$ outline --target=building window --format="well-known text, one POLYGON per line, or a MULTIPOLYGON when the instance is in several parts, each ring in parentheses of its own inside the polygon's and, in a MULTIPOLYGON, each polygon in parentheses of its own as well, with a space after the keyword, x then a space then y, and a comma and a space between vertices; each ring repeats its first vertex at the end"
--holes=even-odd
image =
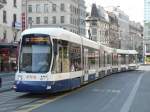
POLYGON ((52 19, 52 23, 55 24, 56 24, 56 16, 53 16, 52 19))
POLYGON ((13 22, 16 22, 17 21, 17 17, 16 14, 13 14, 13 22))
POLYGON ((44 24, 48 24, 48 17, 44 17, 44 24))
POLYGON ((28 17, 28 24, 32 24, 32 17, 28 17))
POLYGON ((5 42, 7 37, 7 32, 6 29, 3 33, 3 37, 2 41, 5 42))
POLYGON ((48 13, 48 4, 44 4, 44 12, 47 13, 48 13))
POLYGON ((12 27, 15 27, 15 24, 17 20, 17 18, 16 14, 13 14, 13 20, 12 27))
POLYGON ((64 23, 65 21, 65 17, 63 16, 61 16, 61 23, 64 23))
POLYGON ((36 12, 39 13, 41 12, 40 5, 38 3, 36 6, 36 12))
POLYGON ((13 0, 13 6, 16 7, 17 7, 16 2, 16 0, 13 0))
POLYGON ((55 13, 56 9, 56 4, 52 4, 52 11, 54 11, 55 13))
POLYGON ((92 35, 97 35, 97 29, 96 28, 92 28, 92 35))
POLYGON ((28 8, 28 12, 31 13, 32 11, 32 5, 29 5, 28 8))
POLYGON ((3 11, 3 23, 7 23, 7 18, 6 11, 3 11))
POLYGON ((62 2, 60 10, 63 11, 65 11, 65 6, 62 2))
POLYGON ((40 24, 40 17, 36 17, 36 24, 40 24))

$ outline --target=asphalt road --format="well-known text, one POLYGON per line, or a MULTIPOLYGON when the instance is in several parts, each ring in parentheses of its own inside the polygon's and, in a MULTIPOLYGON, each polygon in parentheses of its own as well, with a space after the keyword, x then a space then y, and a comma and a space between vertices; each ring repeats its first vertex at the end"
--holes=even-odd
POLYGON ((0 93, 6 91, 8 91, 12 89, 12 86, 14 82, 15 77, 15 73, 0 73, 0 77, 2 82, 1 81, 0 93))
POLYGON ((140 67, 140 69, 135 71, 128 72, 115 74, 104 78, 86 86, 76 90, 63 97, 61 97, 56 100, 48 102, 45 104, 37 108, 33 108, 32 112, 83 112, 150 112, 150 70, 150 66, 143 66, 145 67, 140 67))
POLYGON ((150 112, 150 66, 142 66, 139 70, 121 73, 111 75, 96 81, 92 83, 72 91, 62 93, 54 94, 38 94, 40 95, 33 94, 17 93, 11 90, 12 91, 7 91, 0 93, 0 112, 150 112))

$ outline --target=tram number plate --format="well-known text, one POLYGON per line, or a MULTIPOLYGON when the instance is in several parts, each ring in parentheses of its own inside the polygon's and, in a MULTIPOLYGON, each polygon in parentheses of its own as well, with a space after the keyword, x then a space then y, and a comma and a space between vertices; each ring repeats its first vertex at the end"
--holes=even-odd
POLYGON ((34 75, 28 75, 27 74, 26 79, 35 80, 36 78, 36 76, 34 75))

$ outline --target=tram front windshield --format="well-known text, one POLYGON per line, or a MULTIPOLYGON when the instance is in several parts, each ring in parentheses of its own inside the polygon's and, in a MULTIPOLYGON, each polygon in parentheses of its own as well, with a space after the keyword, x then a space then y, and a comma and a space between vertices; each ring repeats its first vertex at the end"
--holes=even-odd
POLYGON ((36 73, 45 73, 49 71, 51 60, 52 55, 51 50, 52 52, 51 48, 52 48, 50 39, 48 35, 44 35, 38 34, 38 35, 33 34, 31 35, 27 35, 23 36, 21 45, 21 49, 19 63, 19 72, 36 73))

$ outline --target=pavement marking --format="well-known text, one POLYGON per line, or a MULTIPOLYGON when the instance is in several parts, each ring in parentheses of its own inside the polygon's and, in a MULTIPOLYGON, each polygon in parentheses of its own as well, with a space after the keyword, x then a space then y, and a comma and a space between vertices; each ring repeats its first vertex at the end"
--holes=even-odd
POLYGON ((32 112, 32 111, 41 107, 49 103, 55 102, 55 101, 60 99, 64 97, 75 93, 78 92, 86 87, 87 86, 83 86, 80 88, 75 89, 77 90, 71 91, 68 93, 62 94, 64 95, 56 96, 55 98, 51 99, 52 97, 45 99, 34 102, 34 104, 25 105, 20 107, 16 110, 13 112, 32 112), (31 108, 26 109, 26 107, 30 107, 30 105, 32 105, 31 108))
POLYGON ((101 92, 114 93, 118 93, 118 95, 121 91, 122 90, 112 89, 99 89, 95 88, 91 90, 94 92, 101 92))
POLYGON ((130 110, 130 108, 133 102, 135 96, 140 84, 141 80, 143 77, 145 73, 144 73, 140 75, 137 80, 132 90, 127 99, 123 105, 120 111, 121 112, 129 112, 130 110))

